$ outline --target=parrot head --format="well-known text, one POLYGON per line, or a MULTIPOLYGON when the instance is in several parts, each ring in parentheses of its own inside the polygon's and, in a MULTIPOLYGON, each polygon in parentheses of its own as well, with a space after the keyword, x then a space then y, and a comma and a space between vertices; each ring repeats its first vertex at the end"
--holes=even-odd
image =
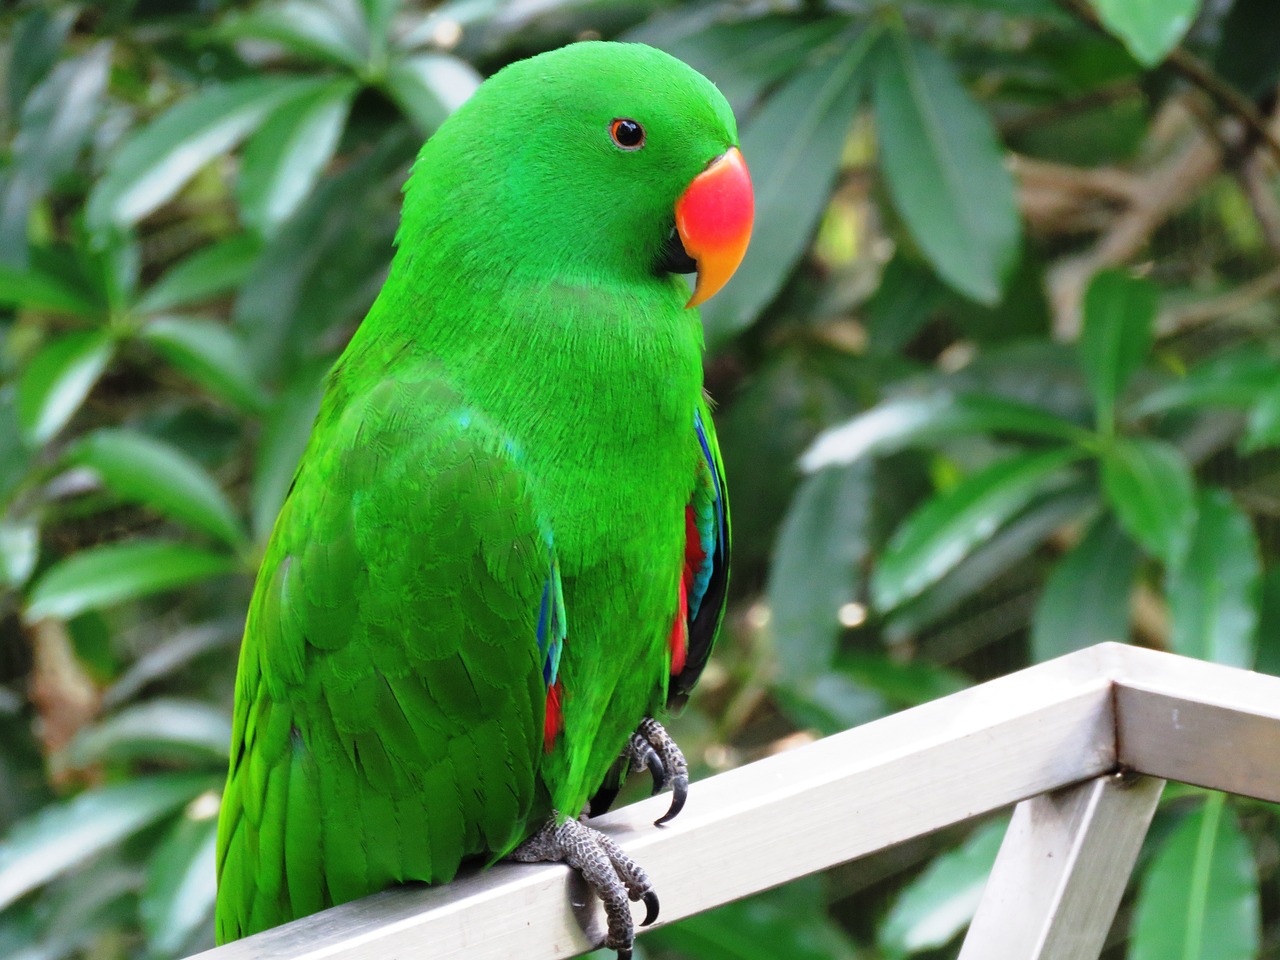
POLYGON ((411 256, 453 242, 449 255, 460 268, 551 277, 562 283, 609 286, 630 283, 673 283, 672 274, 697 272, 696 288, 685 306, 700 305, 724 285, 744 256, 752 228, 753 194, 730 106, 711 82, 681 61, 642 44, 583 41, 513 64, 489 78, 425 145, 406 191, 405 214, 397 244, 411 256), (445 222, 450 230, 436 232, 432 225, 445 222))

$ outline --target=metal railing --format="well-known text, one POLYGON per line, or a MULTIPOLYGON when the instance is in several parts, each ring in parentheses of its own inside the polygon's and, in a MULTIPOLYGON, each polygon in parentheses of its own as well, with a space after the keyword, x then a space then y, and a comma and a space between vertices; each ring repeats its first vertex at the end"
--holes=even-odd
MULTIPOLYGON (((673 921, 1003 807, 1018 804, 960 957, 964 960, 1082 960, 1098 956, 1166 779, 1280 802, 1280 679, 1118 644, 1102 644, 696 783, 682 816, 661 830, 651 825, 669 801, 656 797, 593 820, 646 868, 662 900, 662 922, 673 921)), ((423 960, 434 958, 557 960, 589 950, 604 935, 599 907, 565 866, 503 864, 441 888, 400 888, 337 907, 200 955, 200 960, 423 960)))

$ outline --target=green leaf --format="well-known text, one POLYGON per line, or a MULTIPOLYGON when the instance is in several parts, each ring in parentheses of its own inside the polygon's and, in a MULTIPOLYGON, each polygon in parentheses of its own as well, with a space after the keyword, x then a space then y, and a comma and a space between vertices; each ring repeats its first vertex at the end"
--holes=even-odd
POLYGON ((1280 445, 1280 383, 1272 383, 1269 388, 1263 392, 1249 413, 1243 444, 1245 452, 1254 453, 1263 449, 1280 445))
POLYGON ((0 848, 0 909, 165 816, 218 782, 207 774, 176 774, 153 776, 85 792, 72 799, 46 806, 14 827, 0 848))
POLYGON ((246 411, 257 412, 266 406, 266 397, 255 376, 247 347, 237 332, 216 321, 194 318, 170 316, 157 318, 142 329, 139 336, 178 369, 218 396, 246 411))
POLYGON ((261 5, 257 9, 231 17, 221 25, 218 32, 230 39, 257 39, 278 44, 290 52, 304 58, 321 60, 335 65, 356 68, 363 67, 367 58, 368 42, 363 20, 353 5, 342 0, 285 0, 279 3, 261 5))
POLYGON ((481 77, 470 64, 455 57, 432 53, 423 53, 404 58, 394 63, 389 70, 385 80, 387 92, 423 136, 431 135, 447 117, 473 94, 481 81, 481 77))
POLYGON ((202 248, 167 270, 137 302, 137 312, 149 314, 189 305, 231 292, 242 284, 253 268, 261 249, 261 239, 249 233, 240 233, 202 248))
POLYGON ((1147 438, 1121 438, 1105 450, 1102 459, 1102 481, 1104 492, 1122 526, 1144 547, 1168 566, 1174 566, 1185 551, 1195 516, 1195 485, 1190 466, 1185 457, 1177 448, 1163 441, 1147 438))
POLYGON ((188 812, 178 820, 150 859, 140 905, 142 924, 152 957, 179 956, 196 930, 212 918, 216 895, 217 816, 194 818, 188 812))
POLYGON ((1107 29, 1121 40, 1137 60, 1145 66, 1153 67, 1160 63, 1180 41, 1196 18, 1200 8, 1200 0, 1088 0, 1107 29))
POLYGON ((309 440, 325 387, 324 374, 328 364, 317 364, 301 371, 281 394, 273 408, 265 415, 262 441, 259 446, 250 495, 252 528, 256 542, 265 543, 284 501, 298 464, 309 440))
POLYGON ((828 670, 841 626, 837 615, 842 605, 858 599, 862 565, 868 553, 870 499, 872 488, 869 465, 864 463, 816 472, 802 482, 783 521, 769 576, 766 599, 771 613, 770 627, 782 679, 791 686, 828 670))
POLYGON ((61 430, 80 406, 104 370, 113 353, 113 342, 104 330, 72 332, 47 344, 33 357, 18 384, 17 407, 20 427, 27 442, 36 445, 43 444, 61 430))
POLYGON ((1012 181, 990 117, 968 95, 951 65, 929 46, 895 30, 876 51, 873 102, 881 155, 879 165, 894 203, 913 238, 945 282, 967 297, 989 305, 996 303, 1019 255, 1021 227, 1012 181))
POLYGON ((1136 904, 1130 942, 1130 960, 1254 960, 1260 948, 1260 921, 1259 884, 1252 851, 1232 808, 1226 805, 1223 794, 1212 794, 1200 809, 1189 815, 1164 839, 1144 872, 1136 904))
POLYGON ((1280 76, 1280 59, 1275 54, 1275 38, 1280 35, 1280 5, 1271 0, 1234 0, 1221 25, 1221 37, 1213 58, 1215 70, 1219 76, 1236 87, 1251 100, 1261 101, 1268 91, 1273 90, 1280 76))
POLYGON ((76 9, 52 9, 47 5, 40 5, 31 8, 12 28, 11 38, 8 43, 5 83, 8 117, 19 116, 24 102, 31 92, 54 66, 65 43, 66 37, 77 17, 76 9))
POLYGON ((1110 516, 1102 516, 1095 521, 1078 544, 1057 563, 1049 577, 1037 606, 1031 629, 1031 649, 1034 662, 1042 662, 1103 641, 1126 641, 1129 634, 1130 598, 1139 558, 1138 550, 1110 516))
POLYGON ((121 544, 112 544, 85 549, 54 564, 35 583, 30 594, 25 616, 29 623, 47 617, 68 619, 86 611, 135 599, 231 572, 235 565, 231 557, 175 542, 139 539, 121 544))
POLYGON ((144 435, 121 429, 101 429, 83 438, 67 453, 68 462, 90 467, 98 474, 105 485, 123 499, 148 505, 163 515, 183 522, 212 535, 235 547, 245 543, 246 535, 233 508, 215 482, 199 464, 174 447, 144 435))
POLYGON ((204 165, 234 147, 284 103, 312 94, 330 82, 323 78, 276 76, 250 77, 205 88, 182 100, 126 140, 91 193, 87 207, 87 222, 95 234, 113 227, 131 225, 167 201, 204 165))
POLYGON ((962 480, 954 488, 933 497, 911 515, 894 534, 875 569, 870 587, 876 608, 886 611, 921 593, 963 560, 973 548, 987 540, 1006 522, 1042 492, 1069 477, 1068 466, 1083 454, 1074 448, 1060 448, 1045 452, 1016 454, 962 480))
POLYGON ((742 264, 732 281, 701 310, 711 346, 749 325, 779 292, 797 260, 805 253, 830 196, 852 121, 865 93, 861 70, 876 33, 869 30, 841 47, 838 52, 792 75, 751 119, 742 132, 741 148, 751 168, 756 204, 756 223, 768 226, 755 232, 742 264))
POLYGON ((1278 359, 1256 345, 1225 351, 1194 366, 1178 381, 1154 390, 1134 405, 1134 412, 1143 415, 1181 409, 1217 406, 1246 407, 1255 403, 1275 385, 1278 359))
POLYGON ((944 300, 946 291, 934 274, 912 259, 898 253, 886 265, 875 292, 865 305, 869 352, 889 356, 900 353, 919 332, 944 300))
POLYGON ((1140 368, 1151 349, 1154 321, 1158 304, 1158 292, 1151 282, 1116 271, 1103 271, 1095 276, 1085 293, 1083 305, 1083 324, 1079 346, 1081 364, 1093 392, 1099 429, 1110 433, 1114 428, 1115 405, 1133 374, 1140 368))
POLYGON ((975 913, 1007 828, 1009 822, 1004 818, 987 823, 976 830, 960 847, 936 857, 925 870, 900 893, 878 931, 877 944, 889 958, 898 958, 945 946, 966 928, 975 913))
POLYGON ((244 223, 259 234, 271 235, 285 219, 289 218, 309 193, 335 151, 357 89, 354 81, 343 79, 334 81, 310 95, 291 100, 275 110, 247 145, 242 158, 239 186, 239 196, 244 223))
POLYGON ((230 718, 224 710, 199 701, 157 698, 129 706, 93 725, 80 730, 67 750, 67 761, 73 768, 85 768, 102 762, 145 760, 161 762, 202 762, 212 768, 218 769, 227 759, 232 731, 230 718))
POLYGON ((837 658, 835 668, 862 687, 873 690, 888 701, 903 707, 916 706, 970 687, 972 683, 960 672, 922 659, 902 662, 887 654, 876 652, 857 651, 842 654, 837 658))
POLYGON ((828 466, 850 463, 867 456, 880 456, 916 445, 934 443, 967 434, 1003 433, 1070 442, 1089 437, 1086 432, 1074 424, 1034 406, 986 394, 954 394, 940 391, 924 396, 906 396, 888 399, 844 424, 828 429, 818 436, 802 456, 799 466, 808 473, 828 466))
POLYGON ((1173 652, 1251 670, 1255 660, 1261 568, 1258 543, 1249 516, 1237 507, 1226 492, 1216 489, 1201 490, 1190 546, 1179 564, 1167 572, 1166 593, 1172 620, 1170 643, 1173 652))
POLYGON ((0 264, 0 305, 91 319, 105 313, 105 306, 94 299, 90 293, 72 283, 69 279, 42 269, 37 263, 22 268, 0 264))

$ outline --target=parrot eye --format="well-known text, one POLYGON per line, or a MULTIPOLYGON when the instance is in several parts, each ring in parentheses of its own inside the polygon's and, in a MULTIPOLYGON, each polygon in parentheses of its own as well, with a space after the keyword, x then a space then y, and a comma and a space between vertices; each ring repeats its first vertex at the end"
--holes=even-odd
POLYGON ((610 135, 615 144, 623 150, 632 151, 638 150, 645 144, 645 130, 637 121, 627 118, 619 118, 612 121, 610 125, 610 135))

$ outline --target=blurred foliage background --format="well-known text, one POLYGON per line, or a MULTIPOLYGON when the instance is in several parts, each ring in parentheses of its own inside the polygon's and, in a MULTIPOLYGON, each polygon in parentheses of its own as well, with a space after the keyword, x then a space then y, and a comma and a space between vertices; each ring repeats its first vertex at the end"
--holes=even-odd
MULTIPOLYGON (((736 109, 759 200, 756 237, 739 276, 706 307, 707 363, 733 495, 736 553, 730 619, 718 653, 676 735, 704 775, 1108 638, 1280 673, 1280 122, 1280 6, 1272 0, 798 0, 679 3, 650 0, 452 0, 436 7, 394 0, 105 0, 9 4, 2 16, 0 206, 0 957, 173 958, 212 944, 214 818, 226 757, 235 653, 256 563, 307 433, 324 373, 374 297, 390 257, 401 186, 417 146, 484 77, 514 59, 587 36, 645 40, 686 60, 716 81, 736 109)), ((636 954, 658 959, 953 957, 1004 828, 999 819, 950 830, 644 936, 636 954)), ((1273 806, 1170 787, 1106 952, 1135 960, 1280 958, 1280 818, 1273 806)))

